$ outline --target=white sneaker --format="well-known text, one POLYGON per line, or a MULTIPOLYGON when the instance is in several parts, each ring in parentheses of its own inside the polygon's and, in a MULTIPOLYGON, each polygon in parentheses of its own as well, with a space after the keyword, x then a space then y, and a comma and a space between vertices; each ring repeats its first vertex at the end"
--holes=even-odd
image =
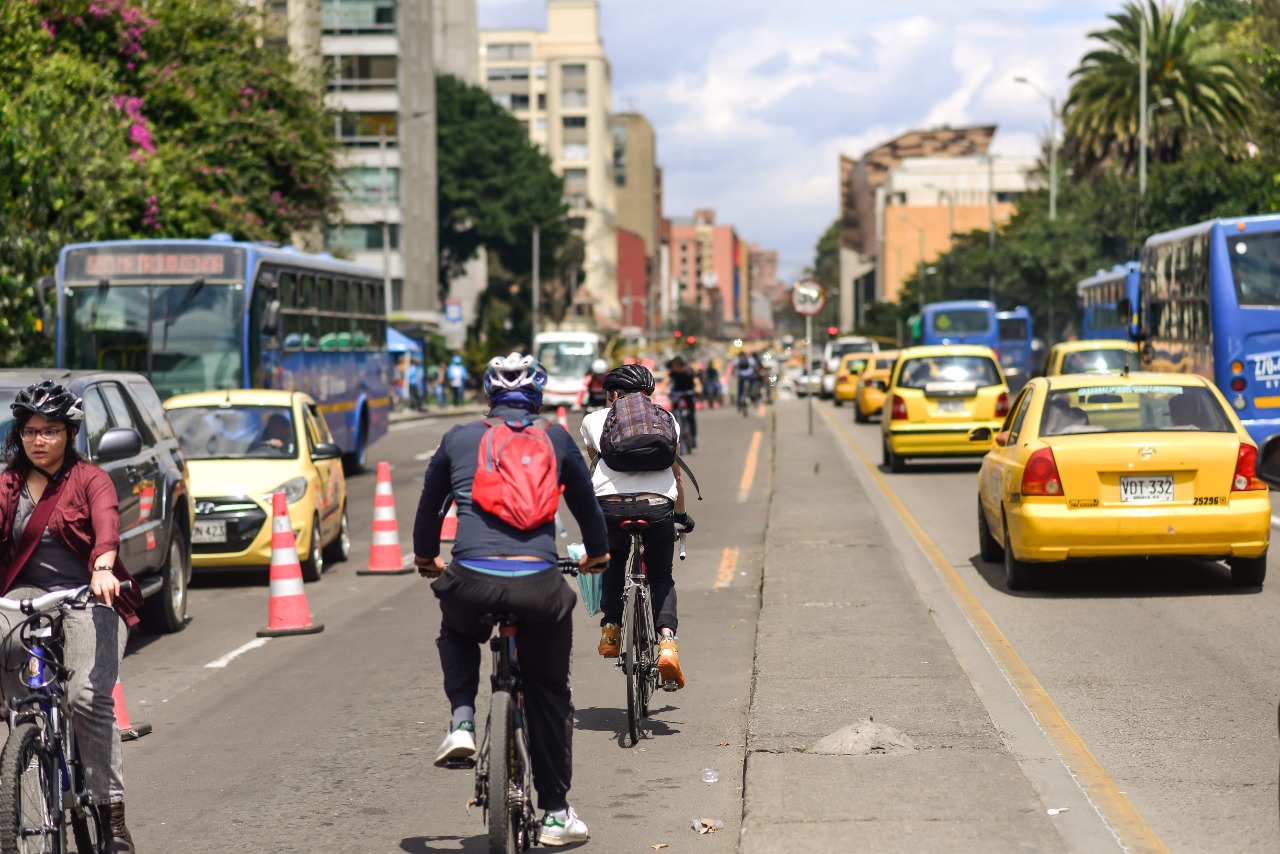
POLYGON ((540 829, 539 844, 546 846, 557 846, 581 842, 585 842, 589 836, 588 828, 571 807, 564 811, 558 812, 547 811, 544 815, 540 829))
POLYGON ((470 721, 464 721, 455 729, 448 733, 441 745, 434 761, 435 767, 446 767, 451 763, 461 762, 472 758, 476 751, 476 744, 474 730, 474 724, 470 721))

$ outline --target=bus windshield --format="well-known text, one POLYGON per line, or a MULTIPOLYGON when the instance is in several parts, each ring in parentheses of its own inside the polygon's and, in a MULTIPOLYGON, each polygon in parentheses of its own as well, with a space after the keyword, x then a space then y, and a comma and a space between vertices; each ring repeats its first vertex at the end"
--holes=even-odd
POLYGON ((582 377, 590 372, 591 364, 596 357, 596 344, 588 341, 574 342, 559 341, 561 342, 541 342, 537 352, 537 357, 550 375, 559 376, 575 376, 582 377))
POLYGON ((1025 341, 1031 338, 1028 321, 1023 318, 1003 318, 998 320, 1000 341, 1025 341))
POLYGON ((242 284, 206 284, 200 281, 164 284, 143 282, 115 283, 105 280, 97 285, 66 286, 62 332, 66 368, 77 369, 126 370, 148 374, 161 398, 181 393, 239 387, 243 384, 242 333, 244 302, 242 284))
POLYGON ((988 332, 990 328, 990 313, 982 309, 949 309, 935 312, 932 316, 932 328, 935 333, 944 335, 957 334, 971 334, 988 332))
POLYGON ((1251 306, 1271 306, 1280 305, 1280 232, 1268 232, 1228 236, 1227 241, 1235 284, 1240 304, 1251 306))

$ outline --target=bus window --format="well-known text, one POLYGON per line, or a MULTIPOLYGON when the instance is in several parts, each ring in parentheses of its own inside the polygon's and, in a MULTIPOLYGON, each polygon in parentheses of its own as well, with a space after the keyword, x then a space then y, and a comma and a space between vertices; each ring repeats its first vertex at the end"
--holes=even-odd
POLYGON ((331 278, 327 277, 320 277, 318 283, 315 304, 316 309, 321 312, 329 312, 333 311, 333 282, 331 278))
POLYGON ((302 311, 313 310, 316 304, 315 299, 315 277, 311 275, 302 275, 299 280, 299 285, 297 289, 297 295, 294 307, 302 311))
POLYGON ((282 271, 279 278, 281 307, 284 309, 291 309, 296 307, 297 294, 296 279, 296 274, 289 271, 282 271))

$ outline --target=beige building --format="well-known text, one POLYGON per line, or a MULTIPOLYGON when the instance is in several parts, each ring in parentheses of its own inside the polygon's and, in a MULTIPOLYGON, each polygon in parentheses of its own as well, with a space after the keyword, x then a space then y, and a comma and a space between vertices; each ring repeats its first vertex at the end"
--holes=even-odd
POLYGON ((610 122, 612 93, 611 68, 600 37, 600 6, 597 0, 547 0, 547 30, 487 30, 480 32, 482 79, 496 101, 512 112, 528 128, 530 139, 548 155, 556 172, 563 177, 571 225, 580 229, 586 246, 585 282, 574 300, 575 315, 585 321, 616 328, 622 321, 617 282, 616 188, 613 171, 614 141, 610 122))
POLYGON ((620 237, 618 258, 620 298, 625 308, 632 298, 627 279, 635 271, 640 271, 644 278, 645 312, 649 328, 656 328, 662 323, 662 292, 658 286, 656 273, 659 269, 659 246, 661 239, 662 189, 662 172, 656 161, 656 135, 649 120, 639 113, 623 113, 612 116, 612 130, 614 142, 613 172, 616 189, 617 224, 620 236, 627 231, 636 235, 643 241, 643 268, 623 257, 622 247, 628 244, 620 237))

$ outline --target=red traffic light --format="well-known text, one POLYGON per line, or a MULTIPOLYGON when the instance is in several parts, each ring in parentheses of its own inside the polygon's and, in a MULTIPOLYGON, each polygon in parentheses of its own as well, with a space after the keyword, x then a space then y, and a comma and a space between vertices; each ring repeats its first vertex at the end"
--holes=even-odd
POLYGON ((833 337, 837 336, 839 332, 838 327, 834 326, 828 326, 827 331, 828 335, 833 337))
POLYGON ((677 328, 674 332, 674 338, 678 338, 682 337, 682 331, 678 329, 677 328))
POLYGON ((686 339, 688 344, 692 345, 696 343, 696 336, 691 335, 686 339))

